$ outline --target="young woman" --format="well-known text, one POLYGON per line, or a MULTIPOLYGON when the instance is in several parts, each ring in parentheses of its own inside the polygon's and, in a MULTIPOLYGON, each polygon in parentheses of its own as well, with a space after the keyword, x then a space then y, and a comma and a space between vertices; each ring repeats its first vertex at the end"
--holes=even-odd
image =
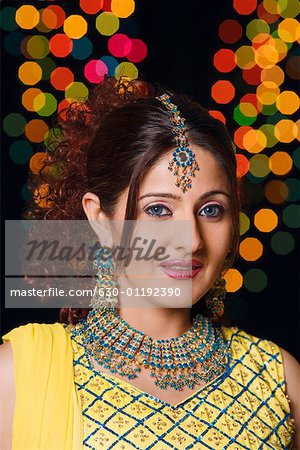
MULTIPOLYGON (((294 357, 273 342, 253 336, 236 327, 231 327, 223 320, 224 274, 233 263, 238 252, 240 197, 233 146, 226 128, 197 103, 184 96, 166 92, 145 82, 122 79, 107 78, 93 92, 88 101, 71 105, 60 124, 63 138, 49 154, 48 166, 61 166, 60 176, 47 179, 49 195, 44 204, 29 211, 28 218, 88 220, 92 226, 107 221, 130 221, 160 232, 158 238, 169 252, 166 260, 132 262, 133 271, 122 272, 116 304, 101 309, 101 295, 95 296, 92 310, 62 309, 61 314, 62 323, 48 324, 31 323, 14 329, 3 337, 4 343, 1 347, 1 449, 130 449, 231 449, 300 448, 300 366, 294 357), (141 289, 159 279, 162 286, 182 289, 183 296, 150 295, 128 307, 128 286, 141 289)), ((104 266, 99 252, 97 262, 99 286, 114 282, 112 257, 108 266, 104 266)))

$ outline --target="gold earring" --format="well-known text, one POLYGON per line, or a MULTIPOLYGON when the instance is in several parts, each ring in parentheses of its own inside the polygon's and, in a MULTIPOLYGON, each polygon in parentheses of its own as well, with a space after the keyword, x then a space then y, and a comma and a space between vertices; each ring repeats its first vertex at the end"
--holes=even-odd
POLYGON ((212 320, 216 320, 220 319, 223 315, 225 309, 224 300, 226 296, 226 280, 221 277, 217 278, 217 279, 205 298, 205 302, 207 310, 208 310, 209 316, 212 320))

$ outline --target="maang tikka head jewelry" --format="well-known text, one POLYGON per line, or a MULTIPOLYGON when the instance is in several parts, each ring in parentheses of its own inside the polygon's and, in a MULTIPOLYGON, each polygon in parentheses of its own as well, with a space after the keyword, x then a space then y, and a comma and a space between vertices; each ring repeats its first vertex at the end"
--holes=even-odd
POLYGON ((187 139, 185 133, 187 128, 185 125, 185 118, 181 116, 177 106, 171 102, 171 97, 165 93, 164 94, 155 98, 160 101, 171 114, 170 120, 173 126, 172 131, 174 135, 173 141, 176 143, 177 147, 173 153, 173 159, 169 163, 168 169, 176 176, 176 184, 183 192, 183 193, 190 189, 192 181, 190 177, 195 177, 194 171, 200 170, 198 165, 195 159, 195 155, 188 146, 187 139))

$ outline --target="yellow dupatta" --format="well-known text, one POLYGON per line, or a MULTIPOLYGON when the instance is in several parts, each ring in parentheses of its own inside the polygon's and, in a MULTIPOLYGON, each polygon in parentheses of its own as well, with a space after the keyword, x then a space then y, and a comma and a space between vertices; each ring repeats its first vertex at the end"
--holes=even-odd
POLYGON ((12 450, 79 450, 83 449, 82 424, 82 416, 79 396, 75 386, 73 372, 73 351, 70 337, 61 323, 47 324, 29 323, 29 324, 15 328, 1 338, 4 342, 11 341, 14 358, 14 374, 16 398, 13 421, 12 438, 12 450))

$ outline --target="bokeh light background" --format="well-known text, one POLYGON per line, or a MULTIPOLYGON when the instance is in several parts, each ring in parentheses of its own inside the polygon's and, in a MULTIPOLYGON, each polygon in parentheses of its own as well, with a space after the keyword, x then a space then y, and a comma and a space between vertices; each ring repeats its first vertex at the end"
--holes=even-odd
MULTIPOLYGON (((285 256, 296 251, 297 235, 300 225, 300 198, 299 93, 297 89, 300 78, 300 25, 297 17, 300 12, 300 3, 296 0, 232 0, 232 17, 222 21, 218 28, 220 48, 212 55, 214 70, 211 86, 211 114, 228 125, 233 132, 238 169, 246 199, 241 219, 239 259, 226 276, 228 293, 248 292, 254 295, 266 289, 272 266, 261 261, 271 261, 271 254, 280 256, 284 266, 285 256)), ((58 138, 57 130, 52 127, 53 119, 74 100, 85 100, 93 84, 101 83, 104 75, 138 77, 139 65, 147 58, 148 46, 139 35, 139 25, 135 18, 135 2, 131 0, 78 0, 74 2, 41 1, 37 2, 15 2, 1 9, 1 25, 4 35, 3 45, 5 52, 18 61, 17 82, 20 104, 19 112, 12 111, 3 118, 3 128, 10 140, 8 151, 17 175, 20 164, 29 168, 36 174, 43 165, 45 150, 54 152, 53 137, 58 138)), ((35 201, 41 207, 47 207, 47 185, 39 185, 35 193, 35 201)), ((30 196, 25 183, 20 194, 26 202, 30 196)))
POLYGON ((219 74, 211 89, 211 95, 216 104, 216 109, 210 112, 225 123, 230 122, 236 148, 236 156, 238 167, 238 176, 242 178, 243 191, 251 196, 251 205, 241 213, 240 244, 239 255, 242 260, 249 263, 247 268, 242 272, 238 266, 229 270, 226 276, 228 292, 238 292, 242 287, 253 293, 262 292, 268 285, 268 274, 273 268, 269 266, 260 267, 259 262, 268 253, 272 252, 281 256, 283 265, 285 256, 297 250, 297 232, 300 226, 300 181, 299 177, 300 161, 300 149, 299 90, 296 90, 300 79, 300 24, 297 18, 300 12, 300 2, 296 0, 264 0, 260 2, 253 0, 234 0, 235 18, 224 20, 219 26, 219 37, 222 43, 220 49, 213 55, 213 64, 219 74))

